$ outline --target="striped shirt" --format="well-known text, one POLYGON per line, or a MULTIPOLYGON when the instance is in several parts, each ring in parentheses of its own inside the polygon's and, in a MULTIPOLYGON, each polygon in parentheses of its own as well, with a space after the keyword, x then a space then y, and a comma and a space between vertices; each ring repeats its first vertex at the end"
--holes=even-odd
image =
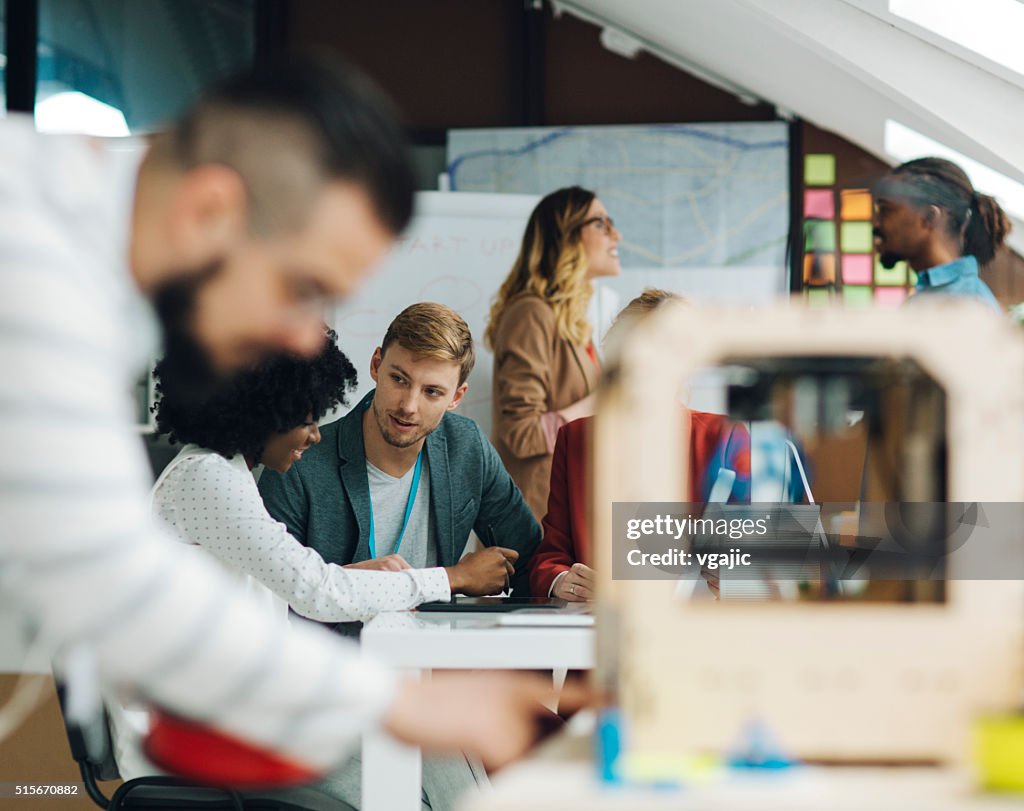
POLYGON ((322 768, 338 763, 362 731, 378 722, 393 697, 395 682, 388 670, 360 656, 356 647, 308 624, 270 627, 237 584, 214 563, 189 554, 170 532, 155 525, 148 512, 149 469, 134 426, 130 387, 153 343, 152 318, 132 282, 127 263, 131 203, 138 158, 79 137, 36 136, 31 120, 14 116, 0 123, 0 476, 0 590, 16 600, 56 652, 73 644, 90 647, 106 684, 127 685, 165 707, 322 768))

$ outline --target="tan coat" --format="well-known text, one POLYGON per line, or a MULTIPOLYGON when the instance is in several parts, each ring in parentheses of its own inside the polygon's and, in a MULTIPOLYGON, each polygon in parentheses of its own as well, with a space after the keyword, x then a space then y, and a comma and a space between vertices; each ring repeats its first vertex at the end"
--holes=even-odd
POLYGON ((558 335, 554 311, 541 297, 531 294, 520 294, 509 301, 498 323, 494 338, 494 366, 492 385, 492 441, 512 478, 520 488, 527 503, 539 522, 546 512, 552 459, 541 423, 541 415, 565 408, 594 391, 600 372, 599 366, 589 356, 584 345, 570 343, 558 335))

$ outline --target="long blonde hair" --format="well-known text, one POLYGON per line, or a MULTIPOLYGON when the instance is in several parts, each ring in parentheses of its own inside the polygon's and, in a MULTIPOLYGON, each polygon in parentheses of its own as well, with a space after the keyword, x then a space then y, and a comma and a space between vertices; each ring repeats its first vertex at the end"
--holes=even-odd
POLYGON ((497 326, 510 299, 522 293, 532 293, 544 299, 554 310, 558 332, 563 339, 575 343, 583 343, 590 338, 590 326, 585 314, 592 294, 592 286, 587 278, 587 258, 581 236, 581 227, 595 195, 592 191, 574 185, 551 193, 540 201, 531 214, 525 230, 519 253, 491 308, 484 342, 492 349, 497 326))

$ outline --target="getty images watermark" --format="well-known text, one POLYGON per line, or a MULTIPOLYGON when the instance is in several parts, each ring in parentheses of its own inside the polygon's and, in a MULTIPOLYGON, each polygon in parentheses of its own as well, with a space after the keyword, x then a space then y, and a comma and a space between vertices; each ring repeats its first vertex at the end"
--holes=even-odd
POLYGON ((731 580, 822 581, 885 579, 889 580, 1024 579, 1024 503, 919 502, 827 503, 816 505, 761 503, 742 505, 665 502, 616 502, 613 506, 613 579, 654 580, 706 579, 709 572, 728 576, 731 580))

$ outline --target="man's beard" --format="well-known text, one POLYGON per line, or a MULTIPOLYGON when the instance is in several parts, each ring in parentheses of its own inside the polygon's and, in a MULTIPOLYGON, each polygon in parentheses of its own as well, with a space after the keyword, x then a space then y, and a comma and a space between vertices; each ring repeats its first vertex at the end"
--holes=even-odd
POLYGON ((386 442, 393 447, 401 449, 410 447, 426 437, 431 431, 427 431, 422 433, 417 433, 413 438, 402 438, 392 435, 388 421, 388 415, 378 410, 375 400, 371 406, 381 435, 386 442))
POLYGON ((222 262, 216 261, 200 271, 187 274, 160 285, 153 295, 153 304, 163 331, 164 355, 160 365, 162 376, 175 379, 175 388, 182 397, 194 402, 202 402, 222 390, 231 378, 216 369, 209 355, 196 336, 193 323, 198 293, 220 270, 222 262))
POLYGON ((888 270, 892 270, 899 262, 903 261, 903 257, 893 252, 884 252, 879 255, 879 262, 882 267, 888 270))
POLYGON ((888 270, 894 269, 897 264, 906 258, 893 251, 884 249, 885 236, 882 230, 878 227, 872 228, 872 235, 877 242, 883 242, 882 249, 879 253, 878 258, 879 264, 884 268, 888 270))

